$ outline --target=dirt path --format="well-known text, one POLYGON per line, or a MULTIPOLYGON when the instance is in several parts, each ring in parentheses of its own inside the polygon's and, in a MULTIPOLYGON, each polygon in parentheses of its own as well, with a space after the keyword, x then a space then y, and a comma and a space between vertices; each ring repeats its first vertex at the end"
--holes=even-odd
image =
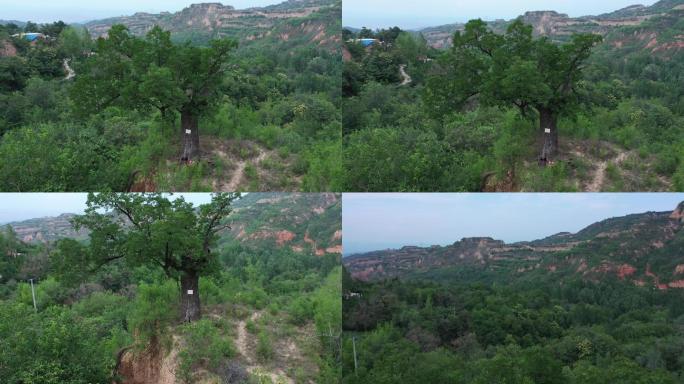
MULTIPOLYGON (((282 369, 278 368, 271 371, 264 366, 258 364, 254 352, 250 350, 250 344, 249 340, 250 336, 246 328, 246 321, 241 319, 238 323, 237 338, 235 342, 239 353, 244 358, 247 365, 246 369, 251 374, 263 376, 268 376, 274 384, 294 384, 294 380, 288 377, 282 369)), ((249 319, 253 322, 256 322, 261 316, 262 312, 254 312, 249 319)))
MULTIPOLYGON (((238 332, 236 341, 236 345, 240 354, 244 357, 248 364, 252 365, 253 361, 251 354, 248 351, 248 345, 247 341, 248 333, 246 327, 246 321, 241 319, 238 323, 238 332)), ((260 316, 260 312, 254 312, 250 318, 251 321, 256 321, 260 316)))
POLYGON ((399 70, 400 68, 400 73, 403 78, 403 82, 399 85, 402 86, 408 85, 412 83, 412 79, 405 70, 406 66, 405 64, 401 64, 399 70))
POLYGON ((66 72, 67 72, 67 77, 66 75, 65 80, 70 80, 75 77, 76 74, 74 70, 69 66, 70 59, 64 59, 63 64, 63 66, 66 72))
POLYGON ((260 149, 258 149, 259 155, 254 159, 247 160, 243 160, 239 161, 233 175, 230 180, 227 184, 219 184, 219 191, 233 192, 237 190, 241 183, 244 177, 244 171, 247 165, 252 160, 256 166, 257 165, 267 158, 268 154, 260 149))
POLYGON ((215 157, 220 159, 223 164, 233 164, 232 170, 228 169, 220 172, 222 174, 215 174, 209 181, 214 191, 230 192, 234 192, 238 190, 243 182, 245 177, 245 170, 248 164, 253 164, 257 166, 273 153, 255 144, 250 144, 248 148, 252 153, 246 161, 239 155, 236 149, 244 143, 207 137, 200 138, 200 146, 206 150, 205 155, 210 158, 215 157))
POLYGON ((617 156, 610 160, 600 162, 598 165, 591 183, 586 186, 586 192, 601 192, 605 181, 605 173, 608 165, 611 164, 617 165, 621 163, 626 160, 628 153, 623 151, 616 148, 612 148, 618 152, 617 156))

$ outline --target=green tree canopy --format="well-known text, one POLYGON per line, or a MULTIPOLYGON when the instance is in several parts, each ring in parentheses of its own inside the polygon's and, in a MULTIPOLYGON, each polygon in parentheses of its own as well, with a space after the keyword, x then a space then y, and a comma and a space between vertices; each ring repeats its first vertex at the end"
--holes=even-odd
POLYGON ((90 231, 89 244, 84 246, 72 239, 61 240, 58 245, 58 251, 53 257, 53 262, 59 275, 76 281, 81 280, 105 264, 121 259, 130 266, 146 265, 161 268, 171 279, 180 279, 181 297, 181 317, 184 323, 200 319, 199 277, 210 273, 217 269, 218 259, 211 249, 216 241, 217 232, 224 228, 223 219, 231 213, 231 202, 240 197, 239 193, 215 194, 210 204, 195 207, 181 197, 172 200, 161 194, 90 193, 85 214, 74 219, 75 228, 85 228, 90 231))
POLYGON ((95 113, 112 104, 135 109, 158 108, 165 120, 174 110, 181 114, 181 134, 183 145, 181 160, 190 162, 199 156, 199 143, 198 120, 201 114, 218 101, 218 94, 223 77, 228 70, 227 64, 230 52, 237 47, 237 43, 231 39, 212 40, 209 47, 194 46, 189 43, 175 45, 171 42, 170 33, 157 26, 150 30, 144 39, 132 36, 124 25, 116 25, 111 28, 107 39, 101 38, 97 41, 95 51, 80 72, 71 94, 81 112, 95 113))
POLYGON ((516 106, 524 116, 533 111, 539 114, 540 127, 539 131, 540 163, 545 164, 557 154, 558 146, 557 118, 561 114, 571 111, 571 107, 579 101, 578 89, 581 85, 583 62, 589 57, 592 47, 602 40, 600 36, 592 34, 574 34, 568 44, 558 45, 546 37, 533 38, 532 27, 517 19, 502 36, 489 30, 485 22, 479 19, 468 22, 463 32, 455 32, 453 49, 441 58, 441 71, 429 81, 426 93, 426 99, 436 112, 442 114, 461 107, 475 97, 482 103, 487 105, 516 106))

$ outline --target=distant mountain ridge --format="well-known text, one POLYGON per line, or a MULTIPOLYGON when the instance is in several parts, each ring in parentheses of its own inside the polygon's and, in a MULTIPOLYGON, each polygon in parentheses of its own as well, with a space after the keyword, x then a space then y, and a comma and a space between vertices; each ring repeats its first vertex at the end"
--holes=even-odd
POLYGON ((87 230, 76 231, 71 225, 70 220, 76 216, 76 214, 70 213, 65 213, 55 217, 46 217, 30 219, 21 221, 8 223, 14 230, 20 240, 26 243, 46 243, 55 241, 61 238, 72 238, 80 240, 87 238, 87 230))
MULTIPOLYGON (((105 36, 113 24, 123 24, 135 35, 143 35, 156 25, 172 32, 172 37, 177 40, 195 39, 199 36, 206 39, 213 38, 231 37, 243 41, 251 41, 273 35, 280 36, 286 40, 292 36, 284 36, 295 21, 303 23, 326 20, 331 13, 341 15, 341 0, 290 0, 282 3, 265 7, 242 9, 216 2, 193 4, 176 13, 165 12, 158 14, 153 14, 140 12, 130 16, 115 17, 87 22, 85 26, 94 38, 105 36)), ((324 28, 320 28, 310 37, 314 41, 329 43, 330 38, 340 33, 331 33, 324 28)), ((306 34, 310 30, 300 32, 306 34)))
MULTIPOLYGON (((622 27, 636 27, 648 20, 661 17, 672 17, 681 19, 684 15, 684 0, 662 0, 650 6, 634 5, 612 12, 596 16, 585 16, 572 18, 567 15, 550 10, 530 11, 520 16, 524 22, 533 26, 535 35, 540 36, 547 36, 556 41, 565 41, 574 33, 595 33, 608 36, 607 41, 613 41, 608 34, 622 27)), ((466 23, 453 23, 444 25, 429 27, 414 31, 424 36, 430 46, 440 49, 450 47, 454 32, 464 29, 466 23)), ((494 20, 488 21, 490 28, 499 34, 504 32, 512 20, 494 20)), ((684 45, 684 36, 676 37, 676 41, 681 41, 684 45)))
POLYGON ((352 276, 361 280, 374 280, 398 277, 415 277, 446 276, 464 268, 485 273, 499 273, 516 279, 531 273, 553 274, 559 278, 579 275, 588 279, 598 279, 609 276, 631 281, 637 285, 652 285, 659 289, 684 288, 684 228, 684 202, 672 212, 649 212, 608 219, 593 224, 576 233, 561 233, 539 240, 509 244, 487 237, 462 239, 449 246, 416 247, 407 246, 397 250, 385 250, 353 255, 343 259, 343 263, 352 276))
POLYGON ((0 19, 0 25, 14 24, 20 27, 24 27, 26 24, 27 23, 23 21, 13 20, 8 20, 0 19))

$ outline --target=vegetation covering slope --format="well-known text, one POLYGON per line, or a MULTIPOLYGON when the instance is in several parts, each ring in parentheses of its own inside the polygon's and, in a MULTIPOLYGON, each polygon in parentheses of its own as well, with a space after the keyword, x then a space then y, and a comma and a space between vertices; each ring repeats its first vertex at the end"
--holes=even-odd
MULTIPOLYGON (((107 264, 89 276, 86 282, 75 284, 60 266, 54 242, 29 244, 22 242, 8 225, 0 238, 1 253, 0 266, 0 381, 8 383, 111 383, 115 378, 131 383, 336 383, 339 379, 339 338, 341 315, 339 253, 327 253, 318 257, 312 247, 295 250, 270 238, 240 238, 230 231, 222 231, 214 248, 218 263, 213 271, 199 279, 199 294, 202 301, 202 318, 181 325, 177 282, 166 277, 161 268, 145 263, 134 268, 120 260, 107 264), (33 307, 29 277, 35 280, 37 311, 33 307)), ((297 225, 307 229, 311 238, 321 239, 342 229, 337 195, 322 197, 314 194, 284 195, 278 196, 302 218, 297 225), (330 201, 322 209, 321 201, 330 201)), ((255 193, 235 202, 235 217, 229 216, 226 224, 269 230, 288 220, 273 216, 271 208, 278 205, 273 195, 255 193)))
POLYGON ((579 276, 594 280, 609 276, 628 281, 640 286, 647 286, 664 290, 683 286, 684 261, 678 257, 683 251, 682 213, 684 205, 671 212, 649 212, 608 219, 591 225, 576 233, 561 233, 537 240, 510 244, 490 238, 465 238, 448 246, 433 246, 428 248, 408 246, 395 250, 384 250, 348 256, 343 261, 351 276, 357 279, 369 281, 393 278, 427 277, 438 280, 452 278, 456 273, 460 280, 469 280, 468 271, 477 271, 478 281, 484 276, 499 280, 518 279, 541 275, 552 274, 559 278, 579 276))
MULTIPOLYGON (((215 29, 211 26, 192 27, 187 24, 170 25, 175 46, 169 48, 160 32, 140 37, 134 24, 119 34, 131 42, 122 53, 105 43, 96 45, 85 29, 65 26, 63 22, 41 26, 30 23, 22 28, 12 25, 0 26, 0 65, 3 75, 0 88, 0 152, 5 160, 0 167, 0 191, 76 191, 91 190, 140 191, 163 190, 301 190, 314 191, 339 189, 340 166, 340 45, 339 36, 341 3, 323 0, 302 11, 298 2, 283 3, 279 18, 270 18, 268 27, 260 27, 263 17, 240 19, 243 25, 236 29, 215 29), (221 70, 214 73, 210 96, 197 83, 209 70, 190 58, 213 51, 207 48, 212 38, 237 40, 239 45, 222 55, 221 70), (201 114, 194 119, 181 119, 182 110, 174 111, 188 97, 189 83, 203 96, 201 114), (186 164, 181 150, 188 122, 193 122, 191 132, 198 132, 199 160, 186 164), (98 77, 111 90, 126 91, 117 98, 95 92, 103 88, 74 87, 74 83, 96 84, 89 77, 98 77), (149 63, 145 68, 113 65, 129 63, 125 60, 106 60, 109 66, 101 65, 107 54, 114 58, 131 54, 135 63, 149 63), (25 31, 41 31, 48 37, 30 44, 14 34, 25 31), (144 58, 162 50, 175 52, 165 61, 152 65, 144 58)), ((176 15, 187 22, 198 16, 192 8, 176 15)), ((202 5, 203 15, 211 10, 202 5)), ((152 24, 142 29, 147 33, 152 24)))
POLYGON ((448 247, 428 249, 413 247, 346 258, 343 279, 343 383, 431 383, 680 383, 684 377, 684 338, 681 276, 684 271, 682 217, 684 202, 673 212, 637 214, 596 223, 575 234, 561 233, 542 240, 507 245, 490 239, 464 240, 448 247), (384 259, 382 266, 367 274, 372 259, 384 259))
POLYGON ((542 15, 529 14, 517 19, 531 26, 531 36, 523 34, 519 22, 501 21, 486 24, 490 31, 482 41, 469 41, 476 22, 471 22, 471 32, 458 33, 460 46, 451 48, 451 42, 436 49, 429 45, 428 36, 399 29, 344 31, 343 108, 345 180, 347 190, 377 191, 656 191, 683 189, 681 84, 684 60, 682 46, 682 6, 680 2, 658 2, 650 8, 648 17, 627 22, 623 19, 598 22, 596 29, 571 27, 542 15), (571 48, 578 46, 571 36, 576 33, 602 33, 603 39, 570 77, 568 93, 574 99, 571 108, 559 108, 556 124, 543 113, 530 111, 530 106, 540 101, 547 107, 558 108, 549 81, 554 70, 544 59, 557 54, 579 54, 571 48), (553 135, 557 127, 559 154, 539 168, 540 136, 553 135), (356 39, 377 38, 376 43, 365 49, 356 39), (552 41, 558 52, 549 47, 552 41))

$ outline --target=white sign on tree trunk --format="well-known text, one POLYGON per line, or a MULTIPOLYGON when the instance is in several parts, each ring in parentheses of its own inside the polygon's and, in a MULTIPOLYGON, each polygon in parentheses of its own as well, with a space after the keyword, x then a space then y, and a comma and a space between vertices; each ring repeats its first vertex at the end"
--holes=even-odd
POLYGON ((545 128, 545 133, 549 134, 550 132, 551 134, 551 129, 549 128, 545 128))
POLYGON ((187 294, 189 295, 193 295, 194 293, 194 291, 192 290, 187 290, 187 294))
POLYGON ((188 129, 185 130, 186 134, 188 134, 188 135, 192 133, 192 131, 188 129))

